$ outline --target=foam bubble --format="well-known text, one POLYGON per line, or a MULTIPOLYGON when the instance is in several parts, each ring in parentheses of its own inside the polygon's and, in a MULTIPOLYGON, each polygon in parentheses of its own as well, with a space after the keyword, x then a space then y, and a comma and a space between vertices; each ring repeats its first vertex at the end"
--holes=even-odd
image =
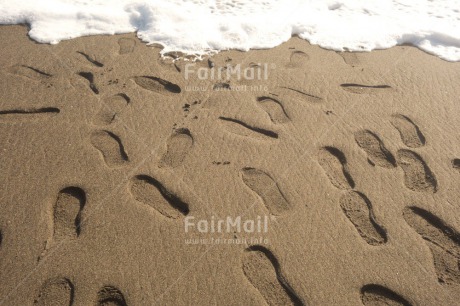
POLYGON ((460 61, 460 0, 441 0, 434 2, 426 0, 395 0, 391 1, 371 0, 312 0, 308 1, 294 0, 255 0, 251 1, 235 0, 110 0, 51 0, 14 2, 10 0, 0 0, 0 24, 28 23, 31 27, 29 36, 38 42, 55 44, 62 40, 88 35, 137 32, 138 37, 146 43, 156 43, 164 46, 162 53, 177 51, 189 54, 201 55, 229 49, 245 50, 274 47, 287 40, 294 34, 324 48, 336 50, 365 51, 388 48, 400 44, 408 43, 446 60, 460 61))

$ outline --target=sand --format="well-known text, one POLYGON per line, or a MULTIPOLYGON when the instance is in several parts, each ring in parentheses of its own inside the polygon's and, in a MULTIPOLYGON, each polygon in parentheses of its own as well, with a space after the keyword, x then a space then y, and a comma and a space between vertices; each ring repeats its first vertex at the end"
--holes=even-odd
POLYGON ((30 40, 24 26, 0 26, 1 55, 0 110, 0 305, 386 305, 458 305, 460 294, 460 187, 460 117, 460 63, 447 62, 407 45, 368 53, 341 53, 325 50, 295 37, 272 50, 225 51, 195 64, 209 71, 228 64, 244 68, 260 66, 268 80, 238 80, 234 74, 230 80, 200 79, 196 73, 185 79, 186 61, 161 60, 158 47, 142 44, 134 34, 78 38, 55 45, 38 44, 30 40), (196 222, 240 217, 269 223, 257 233, 230 231, 199 233, 196 222), (189 243, 197 238, 214 239, 214 243, 189 243), (186 232, 186 221, 195 223, 186 232))

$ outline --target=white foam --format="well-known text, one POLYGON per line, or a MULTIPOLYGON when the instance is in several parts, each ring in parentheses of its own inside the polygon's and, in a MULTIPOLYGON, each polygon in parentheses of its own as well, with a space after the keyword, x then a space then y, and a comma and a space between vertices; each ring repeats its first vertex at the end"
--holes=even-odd
POLYGON ((163 54, 172 51, 201 55, 228 49, 248 50, 258 48, 271 48, 287 40, 294 34, 322 47, 335 50, 365 51, 388 48, 398 44, 409 43, 448 61, 460 61, 460 0, 365 0, 247 0, 143 0, 26 0, 22 1, 0 0, 0 24, 28 23, 31 27, 29 36, 38 42, 55 44, 62 40, 88 35, 137 32, 138 37, 147 43, 157 43, 164 46, 163 54))

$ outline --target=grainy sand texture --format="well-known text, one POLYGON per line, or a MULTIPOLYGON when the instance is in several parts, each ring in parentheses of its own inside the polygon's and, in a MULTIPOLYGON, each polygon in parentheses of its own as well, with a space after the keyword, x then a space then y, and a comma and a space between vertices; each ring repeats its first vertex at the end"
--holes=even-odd
POLYGON ((148 305, 459 305, 460 297, 460 84, 460 63, 447 62, 408 45, 367 53, 342 53, 326 50, 295 37, 274 49, 243 52, 229 50, 196 62, 160 58, 158 46, 146 46, 133 34, 77 38, 54 45, 38 44, 28 38, 26 26, 1 26, 0 37, 0 305, 148 305), (226 71, 257 71, 260 77, 251 78, 235 72, 226 80, 226 71), (241 220, 241 228, 226 225, 228 221, 241 220), (225 78, 210 77, 220 69, 225 78))

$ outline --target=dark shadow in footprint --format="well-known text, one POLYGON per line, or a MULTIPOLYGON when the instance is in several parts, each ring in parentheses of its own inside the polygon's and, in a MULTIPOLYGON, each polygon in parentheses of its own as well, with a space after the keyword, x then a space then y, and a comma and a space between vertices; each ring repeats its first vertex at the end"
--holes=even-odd
POLYGON ((460 272, 459 268, 460 252, 460 235, 456 230, 444 223, 441 219, 424 209, 413 206, 405 209, 403 213, 403 217, 408 224, 425 240, 433 255, 434 265, 438 280, 442 284, 455 284, 460 285, 460 272))
POLYGON ((115 287, 111 286, 105 286, 98 292, 97 299, 97 306, 127 306, 124 296, 120 290, 115 287))
POLYGON ((192 147, 194 142, 191 134, 189 130, 185 128, 181 128, 174 131, 167 141, 167 147, 166 151, 161 158, 159 165, 161 167, 170 167, 174 168, 182 164, 192 147))
POLYGON ((128 38, 121 38, 118 40, 119 48, 119 54, 121 55, 125 54, 132 53, 136 44, 136 42, 134 39, 128 38))
POLYGON ((21 76, 23 76, 36 81, 41 81, 49 79, 49 78, 53 76, 50 74, 33 67, 24 65, 14 65, 8 69, 8 72, 21 76))
POLYGON ((153 208, 165 216, 171 218, 177 218, 183 215, 187 215, 189 212, 188 204, 184 202, 177 196, 169 191, 158 181, 152 177, 145 175, 137 175, 131 179, 130 189, 131 193, 136 200, 153 208))
POLYGON ((428 166, 424 161, 421 156, 414 152, 409 150, 401 149, 396 153, 397 161, 398 165, 403 169, 404 173, 404 183, 407 188, 411 190, 420 192, 420 191, 436 193, 437 189, 437 181, 434 175, 431 171, 428 166))
POLYGON ((387 239, 386 230, 377 223, 370 200, 362 193, 354 191, 350 191, 343 195, 342 195, 339 201, 342 210, 349 220, 355 227, 362 238, 369 244, 374 246, 386 243, 387 239))
POLYGON ((361 292, 361 297, 362 303, 366 306, 378 306, 382 305, 397 306, 412 306, 409 302, 401 296, 393 291, 380 285, 374 284, 369 284, 362 287, 361 292))
POLYGON ((368 130, 362 130, 354 133, 355 140, 360 147, 366 152, 370 161, 374 164, 383 167, 388 168, 392 168, 396 166, 396 162, 394 157, 389 150, 387 150, 383 142, 377 135, 372 132, 368 130))
POLYGON ((60 306, 70 306, 73 304, 74 296, 74 287, 72 283, 66 278, 54 278, 46 280, 42 286, 39 292, 38 296, 34 301, 34 305, 39 306, 49 306, 53 305, 60 306))
POLYGON ((424 136, 417 125, 408 117, 400 114, 396 114, 392 116, 391 123, 399 132, 401 138, 403 142, 407 147, 414 148, 424 146, 426 141, 424 136))
POLYGON ((130 102, 130 98, 124 93, 120 93, 103 99, 101 107, 98 113, 93 117, 93 123, 97 125, 107 125, 113 122, 116 118, 130 102))
POLYGON ((305 305, 295 293, 286 281, 281 272, 280 266, 275 256, 267 249, 261 246, 253 246, 245 249, 242 259, 242 267, 245 275, 249 281, 260 293, 268 305, 305 305))
POLYGON ((387 85, 368 85, 349 83, 345 83, 340 85, 343 90, 353 93, 358 94, 369 94, 379 92, 380 90, 391 89, 391 86, 387 85))
POLYGON ((263 171, 258 169, 246 167, 242 169, 242 179, 245 184, 254 192, 259 196, 260 196, 264 204, 271 214, 275 215, 279 215, 288 210, 291 206, 280 189, 278 185, 275 181, 270 175, 263 171))
POLYGON ((230 84, 229 83, 225 83, 219 82, 221 83, 217 83, 213 85, 213 90, 217 91, 221 91, 230 90, 231 88, 230 84))
POLYGON ((258 103, 261 107, 261 108, 265 110, 269 116, 272 122, 276 124, 280 124, 288 122, 290 120, 284 109, 284 108, 280 101, 270 97, 264 97, 258 97, 257 99, 258 103))
POLYGON ((452 166, 453 168, 458 170, 459 172, 460 170, 460 159, 455 158, 455 159, 452 160, 452 166))
POLYGON ((1 110, 0 113, 0 122, 14 122, 33 121, 41 119, 48 119, 60 113, 60 109, 53 107, 45 107, 43 108, 29 108, 23 109, 1 110))
POLYGON ((346 158, 343 152, 338 149, 334 147, 327 146, 320 149, 318 156, 318 161, 328 177, 331 183, 337 188, 344 190, 354 188, 355 184, 349 172, 346 158))
POLYGON ((53 208, 54 214, 53 242, 58 242, 67 238, 78 237, 81 230, 81 214, 86 202, 86 194, 80 187, 66 187, 59 192, 58 196, 53 208))
POLYGON ((128 157, 124 149, 124 147, 119 137, 112 133, 104 130, 94 131, 91 135, 90 139, 92 144, 103 156, 105 162, 107 166, 112 167, 121 166, 128 162, 128 157))
POLYGON ((104 65, 100 62, 96 60, 87 54, 83 52, 79 51, 76 52, 79 54, 80 54, 85 57, 85 59, 95 66, 99 67, 103 67, 104 65))
POLYGON ((166 95, 177 94, 181 92, 181 88, 177 85, 173 83, 163 79, 157 77, 149 76, 137 76, 133 78, 136 84, 145 89, 161 94, 166 95))
POLYGON ((222 123, 224 124, 228 131, 238 135, 256 138, 259 139, 263 139, 267 137, 278 139, 278 133, 268 130, 252 126, 246 123, 236 119, 224 117, 219 117, 222 123))
POLYGON ((89 82, 89 86, 92 91, 96 94, 99 94, 99 91, 97 87, 94 82, 94 77, 93 73, 89 72, 79 72, 78 75, 82 77, 88 81, 89 82))

